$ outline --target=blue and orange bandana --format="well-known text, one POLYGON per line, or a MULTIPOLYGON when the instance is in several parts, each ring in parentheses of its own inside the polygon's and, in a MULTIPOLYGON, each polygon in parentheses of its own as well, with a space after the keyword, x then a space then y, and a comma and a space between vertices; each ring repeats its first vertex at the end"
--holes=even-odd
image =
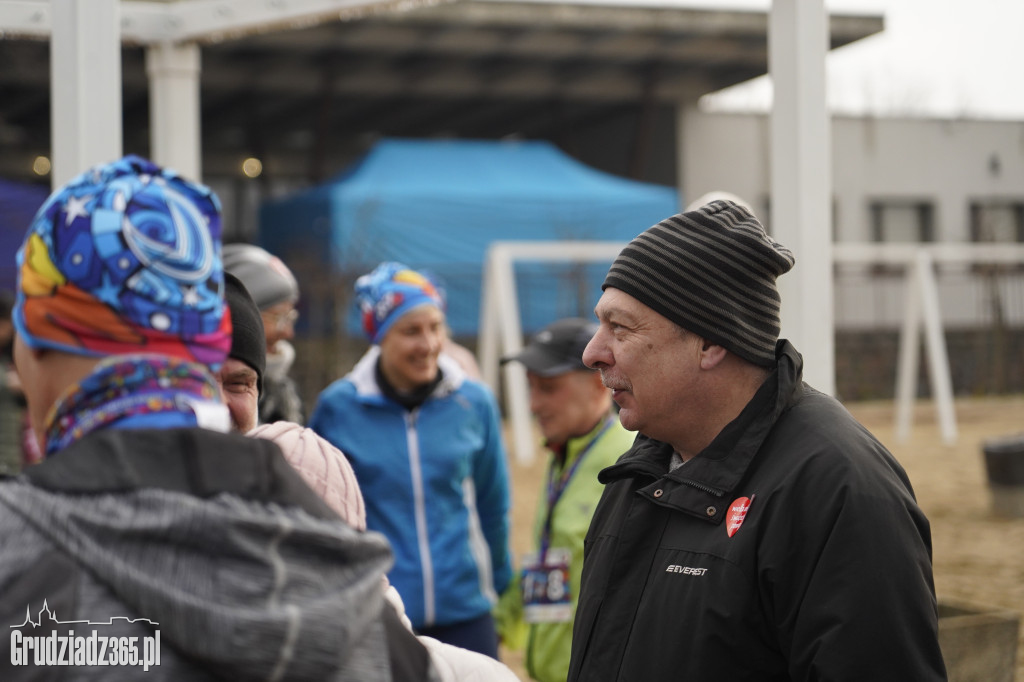
POLYGON ((361 311, 364 332, 372 343, 378 344, 393 324, 408 311, 423 305, 432 305, 444 310, 444 303, 441 294, 428 277, 400 263, 386 262, 379 265, 370 273, 359 278, 355 283, 356 299, 361 311))
POLYGON ((17 257, 20 271, 16 304, 13 317, 17 331, 28 346, 94 356, 144 352, 199 362, 214 369, 224 361, 231 344, 230 316, 225 314, 223 273, 220 255, 220 203, 212 191, 138 156, 127 156, 118 161, 90 169, 51 195, 36 215, 17 257))

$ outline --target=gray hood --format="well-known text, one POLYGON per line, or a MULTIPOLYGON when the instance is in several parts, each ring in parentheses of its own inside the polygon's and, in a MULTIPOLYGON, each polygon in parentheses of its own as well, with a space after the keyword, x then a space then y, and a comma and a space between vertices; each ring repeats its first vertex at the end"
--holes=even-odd
POLYGON ((113 596, 109 608, 126 607, 132 614, 158 623, 164 648, 210 673, 234 680, 390 680, 387 646, 381 618, 382 576, 391 565, 391 554, 383 535, 357 532, 336 518, 292 471, 273 443, 191 429, 167 431, 118 431, 94 433, 28 473, 21 480, 0 485, 0 536, 21 536, 19 546, 31 554, 34 544, 43 546, 40 553, 56 549, 113 596))

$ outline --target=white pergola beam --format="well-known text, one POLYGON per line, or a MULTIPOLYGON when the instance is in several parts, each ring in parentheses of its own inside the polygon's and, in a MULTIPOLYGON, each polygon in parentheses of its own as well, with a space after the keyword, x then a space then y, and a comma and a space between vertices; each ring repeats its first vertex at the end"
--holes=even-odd
POLYGON ((861 265, 911 265, 921 252, 926 253, 931 260, 937 263, 963 265, 985 264, 1018 265, 1024 264, 1024 244, 969 243, 959 242, 933 243, 863 243, 841 242, 832 246, 833 258, 836 262, 861 265))
MULTIPOLYGON (((152 159, 193 179, 201 179, 201 157, 198 41, 213 40, 280 27, 298 27, 338 18, 350 18, 372 7, 393 4, 382 0, 184 0, 172 3, 107 0, 52 0, 0 0, 0 33, 50 38, 51 66, 52 186, 58 187, 89 166, 122 156, 121 41, 147 45, 147 70, 150 80, 152 159)), ((404 6, 434 5, 441 0, 408 0, 404 6)))
POLYGON ((898 441, 905 442, 909 436, 916 393, 920 340, 919 331, 923 331, 927 355, 927 365, 940 429, 944 443, 948 445, 956 444, 957 432, 950 368, 941 319, 941 309, 932 255, 922 248, 907 265, 906 279, 907 289, 904 322, 901 330, 895 394, 897 403, 895 428, 898 441))
MULTIPOLYGON (((275 27, 310 25, 329 19, 350 18, 355 11, 383 4, 380 0, 190 0, 186 2, 173 3, 167 6, 172 19, 171 25, 155 26, 156 35, 141 36, 147 42, 155 40, 190 41, 229 37, 235 34, 265 31, 275 27)), ((421 2, 416 5, 433 4, 426 2, 421 2)))
POLYGON ((770 228, 773 235, 796 254, 796 265, 792 272, 781 277, 778 284, 782 301, 782 335, 792 340, 805 359, 804 378, 823 393, 835 394, 834 315, 832 266, 830 123, 826 100, 825 60, 828 47, 828 22, 823 0, 773 0, 769 22, 769 69, 774 87, 774 100, 771 118, 771 191, 770 228))
POLYGON ((76 0, 53 0, 54 21, 50 43, 51 67, 51 83, 60 83, 61 87, 51 87, 52 164, 51 183, 54 188, 61 186, 92 165, 117 159, 122 155, 121 48, 119 30, 119 0, 91 0, 87 3, 76 0))
MULTIPOLYGON (((266 31, 274 28, 306 26, 332 19, 353 17, 369 8, 390 3, 379 0, 183 0, 172 3, 143 2, 127 0, 119 3, 121 36, 127 42, 149 45, 164 42, 180 43, 221 39, 243 34, 266 31)), ((0 0, 0 32, 46 38, 50 35, 57 0, 52 4, 42 0, 0 0)), ((438 0, 418 0, 407 4, 414 6, 437 4, 438 0)), ((94 0, 80 3, 92 8, 94 0)))
POLYGON ((149 82, 150 119, 152 134, 152 159, 161 165, 172 168, 186 178, 201 179, 200 48, 194 43, 180 45, 162 43, 146 48, 146 66, 149 82))
MULTIPOLYGON (((927 351, 929 374, 943 440, 948 445, 956 444, 957 434, 951 373, 941 319, 941 308, 933 261, 925 250, 918 254, 913 267, 913 283, 908 276, 908 285, 917 287, 920 293, 921 315, 925 344, 927 351)), ((903 429, 903 439, 907 437, 907 430, 903 429)))

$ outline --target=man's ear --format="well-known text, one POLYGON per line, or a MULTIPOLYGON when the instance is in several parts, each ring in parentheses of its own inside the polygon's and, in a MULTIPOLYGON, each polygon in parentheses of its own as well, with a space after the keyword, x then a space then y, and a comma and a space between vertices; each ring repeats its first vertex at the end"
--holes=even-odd
POLYGON ((701 339, 700 363, 701 369, 709 370, 714 368, 720 364, 725 358, 728 351, 722 346, 714 343, 706 339, 701 339))

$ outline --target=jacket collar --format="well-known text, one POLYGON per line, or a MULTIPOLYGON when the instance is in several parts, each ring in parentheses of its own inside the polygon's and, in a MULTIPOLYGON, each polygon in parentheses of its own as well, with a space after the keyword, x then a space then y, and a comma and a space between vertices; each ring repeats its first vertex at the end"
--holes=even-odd
POLYGON ((670 445, 639 434, 631 450, 616 464, 603 470, 598 477, 604 483, 631 477, 645 477, 653 481, 637 491, 655 503, 691 513, 714 523, 720 522, 728 496, 736 490, 765 439, 781 415, 797 398, 802 386, 802 358, 789 341, 779 340, 776 350, 777 363, 775 368, 737 418, 728 424, 706 449, 670 474, 668 468, 673 449, 670 445))
MULTIPOLYGON (((376 379, 375 369, 380 353, 379 345, 372 345, 360 359, 345 378, 353 384, 356 390, 357 397, 364 402, 377 403, 390 402, 383 394, 376 379)), ((442 375, 442 379, 432 394, 431 398, 444 397, 458 390, 467 378, 465 373, 454 359, 441 352, 438 358, 438 365, 442 375)))

